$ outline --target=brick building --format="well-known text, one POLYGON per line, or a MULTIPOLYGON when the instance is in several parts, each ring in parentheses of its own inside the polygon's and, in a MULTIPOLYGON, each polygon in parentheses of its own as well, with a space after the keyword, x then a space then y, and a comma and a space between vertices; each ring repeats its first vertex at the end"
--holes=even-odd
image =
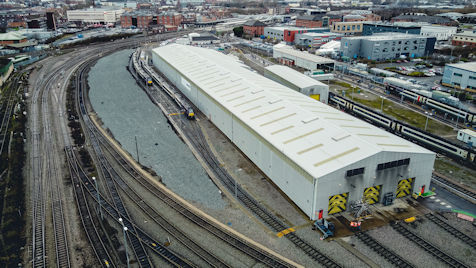
POLYGON ((251 36, 260 36, 264 34, 264 28, 267 25, 262 22, 257 20, 255 21, 251 20, 246 22, 245 22, 243 26, 243 30, 244 34, 251 36))
POLYGON ((346 15, 343 17, 343 21, 345 22, 349 22, 368 21, 381 21, 381 16, 377 15, 372 13, 373 14, 365 14, 361 15, 353 14, 346 15))
POLYGON ((121 16, 121 27, 124 28, 130 28, 134 26, 135 27, 142 29, 148 28, 153 21, 153 15, 148 13, 126 13, 121 16))
POLYGON ((296 22, 296 27, 316 28, 321 27, 329 27, 333 23, 342 21, 342 17, 337 15, 303 15, 305 16, 301 16, 297 17, 296 22))
POLYGON ((465 46, 475 47, 476 45, 476 33, 473 31, 465 31, 467 32, 458 33, 453 36, 451 44, 456 46, 460 46, 467 45, 465 46))
POLYGON ((163 12, 157 16, 157 24, 164 25, 168 25, 179 26, 182 22, 182 16, 180 13, 172 12, 163 12))

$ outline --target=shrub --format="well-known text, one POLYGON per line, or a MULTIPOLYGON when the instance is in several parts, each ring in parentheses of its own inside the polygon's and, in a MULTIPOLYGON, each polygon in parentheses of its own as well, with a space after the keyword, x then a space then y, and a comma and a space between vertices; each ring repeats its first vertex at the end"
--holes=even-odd
POLYGON ((421 77, 425 76, 423 72, 415 71, 416 72, 412 72, 408 74, 408 76, 417 77, 421 77))

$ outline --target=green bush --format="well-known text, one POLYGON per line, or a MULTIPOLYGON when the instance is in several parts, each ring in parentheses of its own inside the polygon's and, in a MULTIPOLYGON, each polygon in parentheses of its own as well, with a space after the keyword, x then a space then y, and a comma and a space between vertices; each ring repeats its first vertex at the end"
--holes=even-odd
POLYGON ((408 74, 408 76, 417 77, 421 77, 425 76, 423 72, 415 71, 416 72, 412 72, 408 74))
POLYGON ((341 87, 349 88, 351 87, 350 84, 346 83, 347 82, 337 81, 333 81, 332 83, 336 85, 343 86, 341 87))

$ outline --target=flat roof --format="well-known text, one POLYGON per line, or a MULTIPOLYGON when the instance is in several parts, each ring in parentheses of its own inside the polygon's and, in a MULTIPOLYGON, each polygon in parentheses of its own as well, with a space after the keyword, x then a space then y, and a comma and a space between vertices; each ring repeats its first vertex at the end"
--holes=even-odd
POLYGON ((339 35, 339 34, 331 32, 318 32, 320 33, 314 32, 305 32, 307 33, 302 33, 298 35, 306 35, 315 37, 330 36, 335 36, 339 35))
POLYGON ((465 63, 447 64, 446 65, 451 67, 460 69, 473 72, 476 72, 476 62, 465 62, 465 63))
POLYGON ((305 88, 312 87, 316 86, 323 87, 323 86, 328 87, 327 85, 308 76, 289 67, 282 65, 271 65, 264 68, 267 70, 285 79, 299 88, 305 88))
POLYGON ((381 34, 376 34, 369 36, 362 36, 348 37, 344 37, 342 38, 351 39, 361 39, 374 41, 385 40, 396 40, 400 39, 421 38, 427 38, 427 37, 415 34, 405 34, 394 32, 389 32, 381 34))
POLYGON ((413 24, 415 23, 409 24, 397 24, 381 22, 377 22, 363 21, 363 24, 378 26, 389 27, 409 28, 419 28, 422 26, 418 25, 413 24))
POLYGON ((166 62, 193 85, 201 90, 249 128, 253 134, 264 140, 307 173, 314 178, 318 178, 381 152, 435 154, 430 151, 354 117, 282 85, 252 71, 237 59, 211 49, 175 44, 171 44, 153 49, 153 53, 166 62))
POLYGON ((290 26, 292 27, 276 26, 270 26, 268 27, 264 27, 264 29, 269 29, 282 31, 287 30, 293 31, 296 30, 310 30, 307 28, 302 28, 294 27, 290 26))
POLYGON ((273 46, 273 50, 276 50, 282 53, 284 53, 305 60, 309 60, 315 62, 319 64, 324 64, 335 63, 335 61, 331 59, 324 57, 319 56, 305 52, 293 49, 293 48, 284 44, 278 44, 273 46))
POLYGON ((464 133, 473 137, 476 137, 476 131, 474 131, 470 129, 462 129, 458 131, 464 133))
POLYGON ((0 41, 19 41, 27 38, 23 35, 17 32, 11 31, 13 32, 1 33, 0 34, 0 41))
POLYGON ((465 32, 456 33, 455 36, 469 36, 474 37, 476 36, 476 32, 475 34, 473 31, 463 31, 465 32))

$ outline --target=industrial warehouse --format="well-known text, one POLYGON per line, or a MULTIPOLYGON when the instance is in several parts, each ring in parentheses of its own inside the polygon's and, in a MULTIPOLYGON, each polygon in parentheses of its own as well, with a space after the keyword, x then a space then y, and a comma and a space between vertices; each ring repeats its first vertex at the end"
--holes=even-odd
POLYGON ((174 44, 153 49, 153 63, 178 88, 251 160, 287 195, 313 220, 320 215, 324 216, 345 211, 348 203, 366 198, 369 203, 380 202, 385 194, 390 193, 398 198, 414 193, 419 193, 428 187, 435 158, 434 153, 373 126, 253 72, 234 58, 209 49, 174 44))

